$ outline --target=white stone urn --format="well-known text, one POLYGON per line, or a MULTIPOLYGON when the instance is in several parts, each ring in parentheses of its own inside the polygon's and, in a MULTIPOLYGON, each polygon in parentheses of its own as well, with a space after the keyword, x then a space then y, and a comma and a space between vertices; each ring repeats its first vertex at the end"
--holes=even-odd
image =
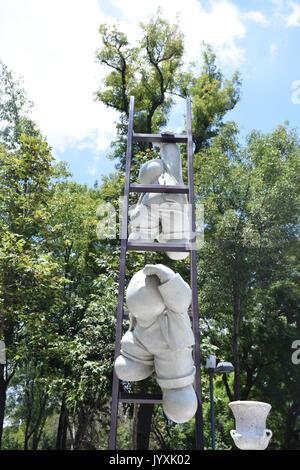
POLYGON ((271 405, 267 403, 255 401, 236 401, 228 403, 234 415, 236 423, 236 429, 230 431, 231 436, 239 449, 246 450, 264 450, 268 445, 269 441, 272 436, 272 431, 266 428, 266 421, 268 413, 271 409, 271 405))

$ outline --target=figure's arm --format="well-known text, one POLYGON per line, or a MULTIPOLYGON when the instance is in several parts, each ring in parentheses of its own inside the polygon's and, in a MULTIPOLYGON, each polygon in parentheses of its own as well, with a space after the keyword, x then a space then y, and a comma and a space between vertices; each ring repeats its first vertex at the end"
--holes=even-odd
POLYGON ((160 147, 161 152, 160 152, 162 160, 171 176, 176 180, 177 184, 183 184, 182 173, 182 163, 180 154, 180 150, 178 145, 174 143, 161 143, 157 145, 160 147))
POLYGON ((178 313, 182 313, 187 311, 189 306, 191 302, 191 290, 188 284, 184 281, 180 275, 164 265, 159 264, 157 265, 146 265, 143 271, 144 271, 145 275, 155 275, 160 279, 160 284, 158 288, 162 297, 167 308, 178 313))
POLYGON ((159 177, 164 171, 164 166, 161 160, 157 159, 152 159, 145 163, 140 167, 139 175, 139 179, 141 184, 153 184, 159 177))

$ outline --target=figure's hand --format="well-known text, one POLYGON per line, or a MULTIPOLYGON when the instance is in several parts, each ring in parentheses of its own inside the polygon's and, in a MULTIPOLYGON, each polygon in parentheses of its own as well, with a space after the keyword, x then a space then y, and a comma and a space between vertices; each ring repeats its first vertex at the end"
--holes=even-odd
POLYGON ((148 264, 143 269, 143 271, 146 276, 151 275, 156 275, 159 279, 161 284, 165 283, 171 279, 175 276, 175 274, 173 270, 161 264, 154 265, 148 264))

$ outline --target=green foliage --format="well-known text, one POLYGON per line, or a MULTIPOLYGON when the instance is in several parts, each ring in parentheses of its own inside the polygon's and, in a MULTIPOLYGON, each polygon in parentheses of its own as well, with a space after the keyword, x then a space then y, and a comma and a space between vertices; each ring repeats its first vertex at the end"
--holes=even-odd
MULTIPOLYGON (((0 338, 5 341, 7 362, 5 366, 1 365, 0 384, 1 405, 0 410, 0 442, 1 440, 5 401, 8 387, 12 384, 12 380, 19 369, 31 367, 31 342, 45 317, 45 312, 51 311, 54 304, 59 301, 58 295, 62 282, 57 263, 51 257, 47 244, 50 214, 48 208, 49 199, 52 195, 51 182, 53 157, 47 144, 40 136, 21 133, 14 145, 2 142, 0 150, 0 216, 1 220, 0 237, 0 338)), ((37 421, 38 428, 44 419, 45 414, 37 420, 34 394, 31 389, 22 384, 25 400, 28 391, 32 391, 28 407, 20 402, 19 411, 24 414, 25 442, 29 432, 28 415, 30 409, 31 421, 37 421)), ((19 373, 21 384, 25 379, 19 373)), ((42 343, 38 343, 34 346, 36 350, 42 343)), ((36 434, 33 439, 36 443, 36 434)))
POLYGON ((240 88, 241 82, 239 74, 237 72, 233 75, 232 80, 225 80, 221 72, 217 67, 216 62, 216 57, 210 46, 206 46, 203 52, 203 63, 202 72, 199 77, 192 77, 189 71, 186 77, 182 76, 181 93, 185 96, 191 96, 193 105, 193 113, 192 128, 193 138, 195 145, 195 153, 198 153, 203 147, 207 147, 223 125, 223 119, 228 111, 232 110, 240 99, 240 88))
POLYGON ((33 104, 27 99, 25 90, 22 87, 20 81, 15 78, 13 72, 9 70, 7 66, 0 60, 0 122, 1 126, 0 131, 0 141, 4 142, 10 148, 14 148, 18 147, 20 137, 22 133, 35 137, 39 137, 39 132, 34 122, 28 117, 28 113, 33 104))
POLYGON ((107 105, 123 113, 128 117, 129 109, 129 99, 130 95, 135 95, 135 105, 138 115, 138 119, 136 123, 137 129, 144 128, 150 133, 165 123, 166 114, 172 102, 164 96, 175 89, 176 81, 176 73, 181 64, 181 60, 183 52, 183 38, 176 25, 170 26, 168 22, 158 16, 152 18, 148 24, 140 24, 143 32, 143 37, 137 47, 130 47, 125 34, 117 30, 116 25, 110 28, 104 24, 100 26, 99 31, 101 35, 103 46, 97 53, 97 60, 113 69, 106 77, 103 83, 104 89, 97 92, 97 98, 107 105))
MULTIPOLYGON (((256 131, 251 133, 244 148, 238 143, 238 133, 236 125, 229 123, 219 132, 208 149, 196 155, 196 191, 205 207, 205 243, 199 254, 199 270, 201 333, 219 348, 217 357, 233 362, 235 367, 235 380, 231 387, 227 383, 227 393, 230 399, 256 399, 269 402, 282 410, 284 417, 291 412, 299 416, 299 402, 296 390, 299 386, 299 379, 291 358, 290 350, 293 339, 299 336, 299 276, 298 271, 299 217, 299 142, 296 132, 282 125, 266 136, 256 131), (279 404, 283 393, 290 398, 279 404)), ((284 425, 278 425, 274 438, 282 441, 282 434, 286 433, 286 438, 295 445, 295 439, 287 435, 295 433, 296 419, 288 432, 284 430, 284 425)))
MULTIPOLYGON (((233 362, 236 373, 214 377, 217 449, 231 449, 233 445, 229 432, 235 425, 228 403, 235 398, 265 401, 273 404, 267 426, 274 431, 273 444, 282 449, 299 449, 300 424, 299 375, 296 367, 291 361, 291 343, 299 338, 300 327, 299 300, 299 141, 297 132, 284 124, 268 134, 252 131, 242 147, 237 124, 224 121, 227 111, 232 110, 240 98, 240 78, 238 72, 227 81, 216 65, 216 58, 210 46, 204 46, 202 71, 195 73, 197 64, 183 65, 184 39, 177 25, 171 25, 158 13, 146 24, 141 24, 142 35, 139 43, 130 45, 126 36, 114 26, 100 25, 103 46, 97 51, 97 60, 110 69, 95 98, 120 112, 114 154, 120 169, 105 178, 92 189, 71 181, 66 164, 54 162, 49 146, 28 116, 30 105, 20 84, 4 64, 0 64, 0 178, 0 339, 6 341, 7 363, 0 366, 0 424, 6 400, 6 416, 2 449, 106 449, 109 429, 116 310, 119 276, 120 240, 99 238, 99 227, 116 214, 118 238, 120 229, 119 200, 124 188, 125 135, 127 128, 129 97, 134 94, 136 111, 134 127, 136 132, 157 133, 165 126, 176 95, 192 97, 196 201, 205 205, 205 244, 197 254, 202 367, 208 354, 215 354, 219 359, 233 362)), ((150 443, 150 449, 193 449, 195 437, 195 421, 180 425, 167 420, 160 406, 154 406, 150 443)), ((132 435, 136 412, 132 405, 123 405, 118 432, 118 448, 132 449, 132 435)), ((126 282, 147 263, 171 263, 165 254, 131 252, 127 259, 126 282)), ((209 378, 203 366, 202 380, 205 448, 211 448, 209 378)), ((151 146, 134 144, 131 180, 136 181, 140 165, 159 154, 151 146)), ((187 262, 172 262, 172 267, 189 282, 189 267, 187 262)), ((139 385, 143 391, 158 392, 153 376, 139 385)), ((186 148, 182 145, 183 173, 187 178, 186 148)), ((127 391, 137 391, 135 384, 122 382, 121 387, 127 391)), ((130 194, 130 206, 137 202, 137 196, 130 194)))
POLYGON ((49 213, 47 207, 48 199, 51 194, 49 183, 51 175, 51 162, 52 158, 46 143, 39 138, 29 137, 22 134, 18 150, 9 150, 3 147, 0 156, 0 171, 2 183, 0 193, 1 226, 0 255, 0 277, 1 281, 0 306, 2 331, 7 347, 14 347, 12 358, 16 355, 17 338, 23 335, 18 325, 22 325, 25 317, 34 321, 33 312, 39 311, 49 303, 49 293, 54 294, 58 280, 56 276, 56 265, 44 251, 46 242, 47 224, 49 213))
MULTIPOLYGON (((177 25, 170 25, 166 20, 162 18, 158 9, 157 14, 151 18, 147 24, 141 24, 142 38, 136 46, 130 46, 125 35, 114 26, 110 28, 106 25, 101 25, 99 31, 101 35, 103 46, 97 51, 97 60, 112 70, 103 81, 101 89, 96 93, 96 98, 106 105, 119 111, 120 117, 117 124, 118 138, 112 145, 115 149, 111 157, 119 160, 118 164, 124 169, 126 149, 126 142, 124 136, 127 131, 130 95, 135 97, 135 113, 134 126, 135 132, 148 133, 158 133, 166 125, 169 112, 174 102, 174 96, 185 98, 188 94, 193 100, 193 136, 197 152, 208 144, 223 124, 223 119, 227 111, 233 109, 239 99, 240 78, 236 72, 231 80, 225 80, 222 74, 216 65, 216 58, 209 46, 205 46, 203 53, 203 67, 199 76, 195 75, 194 69, 196 64, 192 64, 186 69, 183 64, 184 38, 177 25)), ((141 143, 133 145, 135 149, 145 151, 145 145, 141 143)))

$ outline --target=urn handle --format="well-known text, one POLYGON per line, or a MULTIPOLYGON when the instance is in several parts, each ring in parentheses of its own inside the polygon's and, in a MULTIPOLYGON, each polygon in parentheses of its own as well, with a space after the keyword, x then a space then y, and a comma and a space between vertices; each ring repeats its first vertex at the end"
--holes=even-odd
POLYGON ((271 438, 273 434, 271 430, 267 429, 265 429, 265 437, 268 437, 270 439, 271 438))
POLYGON ((230 430, 230 434, 233 440, 237 439, 242 437, 242 434, 236 432, 236 430, 230 430))

